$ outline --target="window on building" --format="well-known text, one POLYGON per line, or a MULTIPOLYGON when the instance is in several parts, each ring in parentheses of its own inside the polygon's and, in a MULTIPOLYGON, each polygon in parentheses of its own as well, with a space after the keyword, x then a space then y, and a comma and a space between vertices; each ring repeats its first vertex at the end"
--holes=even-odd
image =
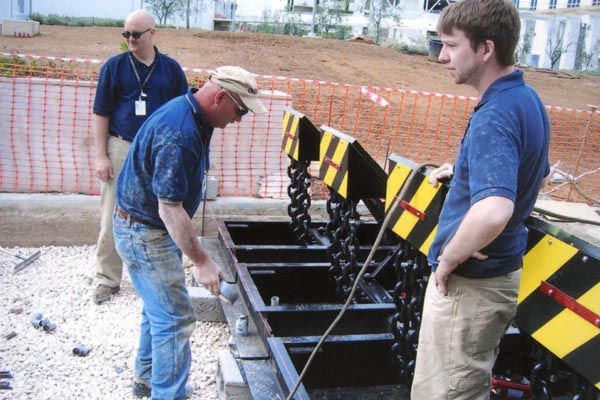
POLYGON ((568 0, 567 3, 567 8, 573 8, 580 7, 580 0, 568 0))
POLYGON ((512 0, 513 4, 517 7, 515 8, 519 8, 519 0, 512 0))
POLYGON ((592 6, 600 6, 600 0, 592 0, 592 6))
MULTIPOLYGON (((424 2, 423 6, 425 11, 428 12, 437 13, 441 12, 444 8, 450 4, 450 0, 424 0, 424 2)), ((396 2, 400 3, 400 1, 399 0, 396 2)))
POLYGON ((550 0, 549 3, 549 9, 556 9, 557 0, 550 0))
POLYGON ((537 0, 531 0, 530 5, 530 10, 536 10, 537 6, 537 0))

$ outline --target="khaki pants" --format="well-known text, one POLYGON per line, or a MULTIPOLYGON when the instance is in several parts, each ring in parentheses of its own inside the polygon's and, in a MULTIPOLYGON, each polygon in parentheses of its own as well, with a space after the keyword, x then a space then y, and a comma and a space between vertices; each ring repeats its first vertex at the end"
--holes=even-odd
POLYGON ((96 277, 97 283, 113 287, 119 287, 122 276, 122 261, 115 249, 112 227, 112 217, 114 210, 116 198, 116 185, 126 157, 129 151, 130 143, 126 141, 109 135, 107 146, 107 155, 112 164, 113 168, 114 177, 106 182, 101 182, 101 212, 100 231, 98 239, 96 252, 97 260, 96 277))
POLYGON ((521 269, 509 274, 487 279, 468 279, 452 274, 448 281, 448 296, 441 295, 436 287, 433 273, 430 278, 425 297, 422 323, 420 330, 414 378, 411 393, 412 400, 457 399, 488 399, 490 395, 491 372, 496 358, 501 337, 509 326, 516 313, 516 301, 521 275, 521 269))

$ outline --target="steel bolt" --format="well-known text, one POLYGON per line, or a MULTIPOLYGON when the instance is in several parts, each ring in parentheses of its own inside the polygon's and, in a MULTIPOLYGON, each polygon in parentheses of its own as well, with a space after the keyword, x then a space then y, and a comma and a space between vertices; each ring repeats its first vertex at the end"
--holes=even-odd
POLYGON ((600 327, 600 319, 596 319, 595 324, 597 327, 600 327))
POLYGON ((36 328, 38 328, 42 326, 43 316, 41 313, 35 313, 32 317, 31 322, 32 326, 36 328))
POLYGON ((589 259, 588 256, 584 256, 583 255, 582 260, 583 263, 587 263, 589 259))
POLYGON ((55 330, 56 328, 56 324, 53 323, 47 319, 43 319, 45 320, 42 320, 41 326, 45 332, 51 332, 55 330))
POLYGON ((550 246, 553 242, 552 239, 548 239, 548 242, 547 242, 550 246))
POLYGON ((240 335, 241 336, 247 336, 248 334, 248 317, 245 315, 240 315, 236 321, 235 330, 236 334, 240 335))
POLYGON ((86 357, 89 353, 92 350, 83 344, 79 343, 73 349, 73 354, 74 354, 81 357, 86 357))

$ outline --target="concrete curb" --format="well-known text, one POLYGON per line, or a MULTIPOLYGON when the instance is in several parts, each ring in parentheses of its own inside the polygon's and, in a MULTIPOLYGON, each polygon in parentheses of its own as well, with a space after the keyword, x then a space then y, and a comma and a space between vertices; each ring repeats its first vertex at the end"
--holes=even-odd
MULTIPOLYGON (((38 247, 52 245, 75 245, 96 244, 99 228, 99 196, 93 196, 77 194, 45 194, 1 193, 0 198, 0 231, 5 232, 0 238, 0 246, 11 247, 38 247)), ((204 216, 202 214, 203 208, 201 204, 194 218, 199 235, 204 221, 206 230, 214 229, 214 219, 218 217, 241 216, 245 218, 270 216, 287 217, 287 200, 282 200, 247 198, 218 198, 216 201, 207 201, 204 216)))
POLYGON ((218 398, 221 400, 251 400, 251 395, 250 390, 246 381, 242 375, 239 365, 233 355, 229 350, 225 349, 219 353, 218 363, 216 375, 216 381, 218 398))

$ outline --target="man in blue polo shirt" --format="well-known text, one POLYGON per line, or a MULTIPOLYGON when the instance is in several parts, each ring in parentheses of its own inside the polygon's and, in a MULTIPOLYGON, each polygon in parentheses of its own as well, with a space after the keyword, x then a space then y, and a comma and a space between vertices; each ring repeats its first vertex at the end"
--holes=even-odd
POLYGON ((129 51, 110 58, 103 66, 100 72, 93 109, 94 115, 96 154, 96 175, 101 181, 101 227, 97 243, 97 258, 96 279, 98 284, 94 292, 93 299, 97 305, 109 300, 119 289, 122 275, 122 262, 115 249, 112 233, 112 214, 114 210, 116 183, 131 142, 139 128, 149 115, 161 105, 187 91, 187 81, 183 70, 176 61, 160 53, 153 43, 155 32, 155 23, 153 18, 146 10, 136 10, 127 17, 122 35, 127 41, 129 51))
POLYGON ((198 280, 215 295, 219 295, 220 268, 201 247, 191 220, 203 196, 206 173, 209 167, 209 144, 214 128, 224 128, 227 124, 240 121, 247 112, 262 113, 267 112, 259 99, 254 76, 240 67, 226 66, 216 69, 202 87, 170 101, 150 116, 140 129, 127 156, 117 187, 117 203, 113 219, 113 229, 117 251, 128 268, 134 288, 143 300, 142 318, 139 346, 134 369, 134 394, 139 397, 150 396, 157 399, 180 399, 188 397, 191 390, 186 387, 191 361, 191 356, 189 339, 194 329, 195 319, 186 287, 182 261, 182 252, 186 254, 195 265, 198 280))
POLYGON ((478 92, 480 99, 470 120, 454 165, 445 164, 431 172, 430 181, 435 187, 442 180, 452 177, 449 190, 439 220, 439 227, 428 256, 433 271, 426 291, 411 399, 489 399, 491 375, 501 337, 514 317, 521 274, 522 258, 527 244, 527 231, 524 222, 532 210, 543 179, 549 172, 548 151, 550 136, 550 125, 544 106, 533 89, 523 82, 523 71, 513 70, 513 54, 519 38, 520 22, 519 13, 510 0, 463 0, 446 8, 437 23, 443 45, 439 58, 456 84, 468 84, 478 92))

